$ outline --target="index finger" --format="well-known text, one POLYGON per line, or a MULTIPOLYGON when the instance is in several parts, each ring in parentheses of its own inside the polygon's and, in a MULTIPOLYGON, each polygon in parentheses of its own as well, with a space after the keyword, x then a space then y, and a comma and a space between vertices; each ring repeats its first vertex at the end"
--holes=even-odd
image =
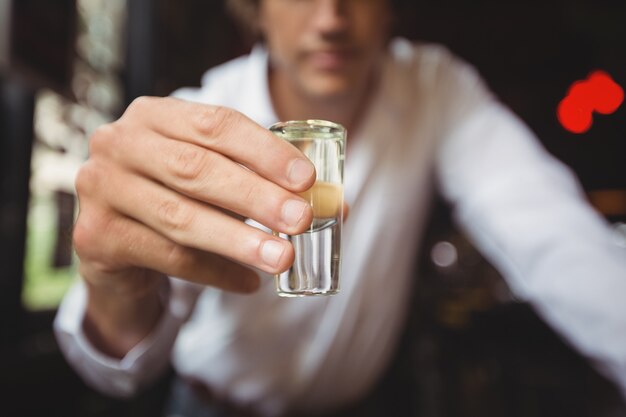
POLYGON ((166 137, 195 144, 218 152, 232 159, 271 181, 289 190, 296 192, 308 189, 315 181, 315 169, 312 163, 295 147, 276 136, 241 113, 225 107, 195 103, 174 98, 140 97, 130 105, 123 117, 131 116, 141 121, 144 125, 166 137))

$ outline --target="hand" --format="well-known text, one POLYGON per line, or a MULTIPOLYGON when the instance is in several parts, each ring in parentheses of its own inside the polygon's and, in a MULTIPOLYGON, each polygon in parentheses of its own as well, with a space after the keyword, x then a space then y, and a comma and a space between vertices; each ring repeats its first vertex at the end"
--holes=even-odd
POLYGON ((311 207, 296 193, 308 189, 315 180, 314 167, 298 150, 236 111, 220 107, 192 103, 172 98, 144 98, 134 101, 119 120, 98 129, 90 138, 90 158, 80 169, 75 183, 81 208, 73 233, 74 245, 80 261, 80 273, 91 286, 126 294, 141 294, 156 283, 154 271, 231 291, 252 292, 259 286, 258 275, 245 265, 276 274, 287 269, 293 261, 293 248, 289 242, 244 224, 240 218, 251 218, 279 232, 293 234, 305 231, 312 219, 311 207))

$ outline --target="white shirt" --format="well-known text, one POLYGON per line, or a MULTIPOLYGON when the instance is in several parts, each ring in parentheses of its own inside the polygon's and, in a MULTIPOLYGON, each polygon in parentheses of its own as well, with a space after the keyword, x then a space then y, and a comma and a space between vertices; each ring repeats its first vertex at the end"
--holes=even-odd
MULTIPOLYGON (((200 287, 172 278, 169 307, 154 332, 120 360, 107 357, 93 348, 81 330, 86 290, 80 282, 67 295, 54 322, 58 339, 68 359, 87 382, 107 393, 128 396, 157 375, 170 358, 178 372, 203 381, 219 394, 243 404, 253 405, 269 416, 288 408, 325 409, 357 399, 372 385, 388 363, 402 329, 419 238, 425 227, 433 186, 438 186, 451 205, 458 221, 485 256, 498 267, 517 295, 530 301, 550 324, 626 391, 626 284, 626 252, 613 242, 609 227, 586 203, 573 174, 541 148, 533 134, 489 93, 473 68, 455 58, 442 47, 396 40, 391 44, 379 85, 359 131, 349 133, 345 172, 345 193, 351 209, 343 230, 341 294, 330 298, 279 299, 269 276, 255 295, 243 296, 200 287)), ((267 84, 267 53, 258 47, 252 53, 208 71, 199 89, 183 89, 175 93, 180 98, 235 108, 265 127, 277 121, 272 107, 267 84)))

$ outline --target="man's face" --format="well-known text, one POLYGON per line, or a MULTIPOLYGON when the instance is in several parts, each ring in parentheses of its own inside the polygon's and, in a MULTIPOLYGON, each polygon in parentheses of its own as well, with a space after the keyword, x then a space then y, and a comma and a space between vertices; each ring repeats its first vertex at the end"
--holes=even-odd
POLYGON ((275 76, 286 78, 291 88, 297 89, 298 93, 314 99, 333 99, 359 93, 366 87, 370 76, 383 52, 388 33, 390 18, 388 0, 260 0, 260 25, 270 52, 271 64, 275 76))

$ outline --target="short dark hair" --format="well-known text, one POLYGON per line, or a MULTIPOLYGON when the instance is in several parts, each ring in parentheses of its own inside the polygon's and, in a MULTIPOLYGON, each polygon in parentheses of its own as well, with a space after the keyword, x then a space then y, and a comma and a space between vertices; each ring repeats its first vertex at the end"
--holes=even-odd
POLYGON ((236 22, 244 33, 244 35, 250 38, 250 41, 258 40, 260 35, 258 21, 258 9, 260 0, 226 0, 226 5, 227 9, 234 18, 236 22))

